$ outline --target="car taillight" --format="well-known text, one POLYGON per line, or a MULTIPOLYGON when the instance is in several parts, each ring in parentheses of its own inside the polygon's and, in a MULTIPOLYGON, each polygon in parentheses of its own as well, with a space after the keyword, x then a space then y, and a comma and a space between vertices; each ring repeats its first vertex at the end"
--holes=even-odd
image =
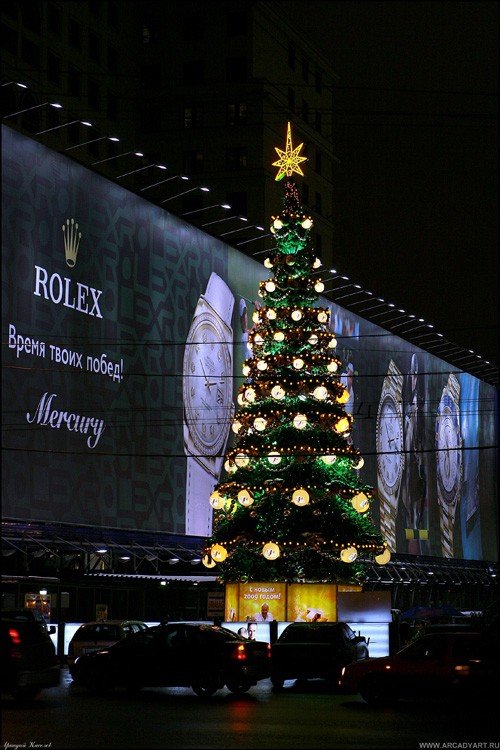
POLYGON ((235 648, 232 655, 233 659, 237 661, 246 661, 248 657, 245 644, 238 644, 235 648))
POLYGON ((21 644, 21 638, 18 630, 14 628, 10 628, 9 631, 9 635, 13 644, 17 646, 21 644))

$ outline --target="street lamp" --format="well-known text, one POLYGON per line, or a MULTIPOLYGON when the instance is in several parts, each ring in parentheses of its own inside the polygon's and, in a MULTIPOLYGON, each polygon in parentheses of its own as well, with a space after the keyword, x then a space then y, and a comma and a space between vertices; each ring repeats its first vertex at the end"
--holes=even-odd
POLYGON ((91 163, 91 167, 92 166, 122 157, 131 154, 133 154, 138 157, 142 157, 145 155, 141 152, 135 151, 130 151, 123 153, 114 155, 91 163))
POLYGON ((86 121, 78 120, 74 120, 67 123, 61 124, 60 125, 45 129, 37 132, 35 135, 39 135, 62 128, 67 127, 74 124, 79 123, 88 127, 92 127, 92 123, 86 121))
POLYGON ((113 142, 119 142, 119 138, 112 136, 103 136, 83 142, 66 148, 65 151, 70 151, 83 146, 103 140, 107 139, 113 142))
POLYGON ((161 201, 160 200, 160 204, 162 204, 170 201, 180 197, 194 191, 198 189, 204 192, 210 192, 210 188, 206 187, 195 186, 195 187, 177 194, 161 201))
POLYGON ((115 177, 115 179, 120 179, 129 175, 155 167, 156 167, 160 169, 165 170, 168 168, 166 166, 159 164, 150 164, 130 171, 122 174, 115 177))
POLYGON ((62 105, 56 102, 44 102, 44 103, 32 106, 7 115, 2 118, 7 119, 26 112, 49 105, 50 106, 57 109, 62 109, 62 105))
POLYGON ((140 189, 141 192, 156 186, 172 180, 175 179, 179 178, 186 181, 189 181, 190 177, 183 175, 174 175, 170 177, 160 181, 155 182, 140 189))

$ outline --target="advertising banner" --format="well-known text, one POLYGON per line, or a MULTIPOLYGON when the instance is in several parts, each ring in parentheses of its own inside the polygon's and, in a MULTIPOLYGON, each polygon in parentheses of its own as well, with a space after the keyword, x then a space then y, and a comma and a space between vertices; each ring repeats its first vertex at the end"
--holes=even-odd
MULTIPOLYGON (((4 519, 207 536, 211 533, 212 513, 208 498, 221 473, 225 453, 232 443, 231 421, 239 387, 243 384, 242 363, 253 354, 247 345, 254 310, 259 307, 258 284, 269 276, 262 257, 253 259, 65 157, 3 126, 2 131, 2 502, 4 519)), ((376 490, 371 513, 393 551, 410 554, 472 559, 497 559, 497 396, 494 388, 328 300, 321 300, 331 311, 330 325, 338 341, 337 352, 344 364, 341 376, 351 396, 345 408, 355 416, 350 438, 364 457, 363 479, 376 490)), ((320 602, 296 602, 321 610, 320 602)), ((275 617, 281 601, 272 601, 275 617)))

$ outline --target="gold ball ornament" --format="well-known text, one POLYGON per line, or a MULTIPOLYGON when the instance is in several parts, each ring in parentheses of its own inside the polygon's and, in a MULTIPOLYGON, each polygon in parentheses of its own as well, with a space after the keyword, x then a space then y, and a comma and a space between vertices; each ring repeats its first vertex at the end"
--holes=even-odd
POLYGON ((223 546, 218 544, 213 544, 210 549, 210 553, 212 558, 215 562, 223 562, 227 558, 228 554, 227 550, 223 546))
POLYGON ((355 561, 357 557, 357 549, 353 546, 349 546, 341 550, 340 557, 343 562, 347 563, 351 563, 355 561))
POLYGON ((386 547, 382 553, 376 556, 375 557, 375 562, 376 562, 381 565, 387 564, 390 560, 391 558, 391 554, 388 548, 386 547))
POLYGON ((280 555, 280 548, 276 543, 272 542, 267 542, 262 549, 262 554, 266 559, 271 560, 277 559, 280 555))

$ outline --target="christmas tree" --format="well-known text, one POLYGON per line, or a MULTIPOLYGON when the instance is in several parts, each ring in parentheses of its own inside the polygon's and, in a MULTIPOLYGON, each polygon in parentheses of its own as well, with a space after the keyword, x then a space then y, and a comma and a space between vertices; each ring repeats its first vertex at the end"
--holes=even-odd
POLYGON ((292 172, 304 175, 299 164, 306 159, 300 155, 303 144, 293 149, 289 122, 285 151, 276 148, 279 158, 273 165, 279 168, 276 180, 285 178, 282 214, 272 218, 271 230, 277 245, 263 263, 274 275, 260 283, 259 293, 264 305, 253 313, 254 326, 247 342, 254 355, 242 365, 245 380, 238 393, 238 407, 233 420, 234 444, 226 455, 224 479, 215 488, 209 499, 214 511, 213 532, 205 548, 203 562, 208 567, 216 567, 221 581, 298 581, 361 582, 367 559, 386 562, 390 554, 368 512, 373 490, 359 478, 364 459, 348 439, 354 418, 343 408, 349 397, 339 377, 341 362, 335 355, 336 339, 329 326, 330 309, 318 306, 318 297, 325 285, 313 274, 321 265, 309 243, 313 219, 303 213, 292 172))

